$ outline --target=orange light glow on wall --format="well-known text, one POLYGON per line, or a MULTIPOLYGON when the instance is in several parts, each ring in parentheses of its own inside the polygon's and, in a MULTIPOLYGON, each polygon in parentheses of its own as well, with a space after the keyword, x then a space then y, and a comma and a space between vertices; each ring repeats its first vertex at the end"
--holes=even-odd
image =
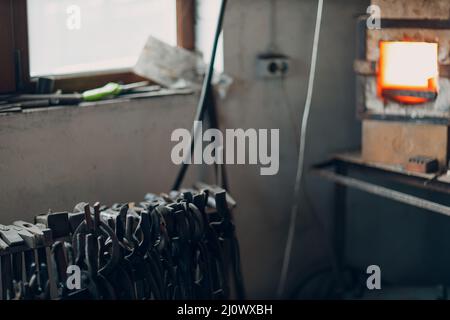
POLYGON ((384 98, 392 99, 402 103, 411 104, 423 103, 434 100, 438 93, 438 43, 397 41, 380 41, 380 54, 378 76, 377 84, 379 97, 384 98))

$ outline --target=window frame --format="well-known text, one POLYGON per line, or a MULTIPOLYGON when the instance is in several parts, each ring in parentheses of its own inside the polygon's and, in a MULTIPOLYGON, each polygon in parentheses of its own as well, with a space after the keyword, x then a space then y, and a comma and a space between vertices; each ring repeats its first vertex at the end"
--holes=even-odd
MULTIPOLYGON (((10 93, 33 92, 36 86, 36 80, 30 77, 28 29, 27 4, 27 0, 0 0, 0 71, 0 93, 10 93)), ((100 86, 108 82, 115 82, 120 81, 128 83, 133 82, 142 81, 143 78, 133 73, 130 69, 125 68, 118 70, 108 70, 97 72, 88 72, 64 75, 54 77, 55 81, 55 87, 66 92, 81 91, 100 86)), ((188 50, 195 50, 195 0, 176 0, 177 45, 188 50)))

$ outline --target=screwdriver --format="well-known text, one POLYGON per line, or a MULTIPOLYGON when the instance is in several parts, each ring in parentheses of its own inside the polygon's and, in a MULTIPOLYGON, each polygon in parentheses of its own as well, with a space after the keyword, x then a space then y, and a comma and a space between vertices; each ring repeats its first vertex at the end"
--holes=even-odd
MULTIPOLYGON (((40 101, 49 100, 49 105, 72 104, 77 104, 81 102, 90 102, 102 100, 106 98, 112 97, 135 90, 136 89, 148 86, 149 82, 147 81, 140 82, 123 85, 117 83, 111 82, 102 87, 94 89, 88 90, 80 94, 79 93, 69 94, 26 94, 6 97, 5 100, 8 103, 14 103, 28 101, 34 101, 38 100, 40 101)), ((6 109, 6 106, 0 104, 0 108, 6 109)), ((20 107, 27 107, 26 104, 20 107)))
POLYGON ((125 93, 129 92, 135 89, 147 86, 149 84, 148 81, 141 81, 143 82, 131 83, 133 84, 122 85, 117 83, 111 82, 100 88, 92 89, 93 90, 88 90, 82 93, 82 97, 83 101, 98 101, 108 97, 113 97, 125 93))

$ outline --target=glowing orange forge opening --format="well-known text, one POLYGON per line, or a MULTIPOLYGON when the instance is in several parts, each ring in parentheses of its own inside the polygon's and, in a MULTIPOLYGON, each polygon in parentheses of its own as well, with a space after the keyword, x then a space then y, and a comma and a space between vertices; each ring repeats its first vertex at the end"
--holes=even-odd
POLYGON ((395 41, 380 41, 380 54, 377 87, 379 97, 392 99, 405 104, 416 104, 431 101, 436 99, 438 92, 438 79, 439 75, 438 68, 438 43, 395 41))

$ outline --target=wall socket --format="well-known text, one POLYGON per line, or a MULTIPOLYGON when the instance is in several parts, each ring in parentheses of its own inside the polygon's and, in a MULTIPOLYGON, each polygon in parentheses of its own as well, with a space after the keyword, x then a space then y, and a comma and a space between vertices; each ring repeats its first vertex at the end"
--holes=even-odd
POLYGON ((265 79, 276 78, 280 78, 286 76, 289 70, 290 66, 290 60, 288 56, 282 54, 267 53, 261 54, 257 56, 256 68, 257 76, 261 78, 267 78, 265 79))

